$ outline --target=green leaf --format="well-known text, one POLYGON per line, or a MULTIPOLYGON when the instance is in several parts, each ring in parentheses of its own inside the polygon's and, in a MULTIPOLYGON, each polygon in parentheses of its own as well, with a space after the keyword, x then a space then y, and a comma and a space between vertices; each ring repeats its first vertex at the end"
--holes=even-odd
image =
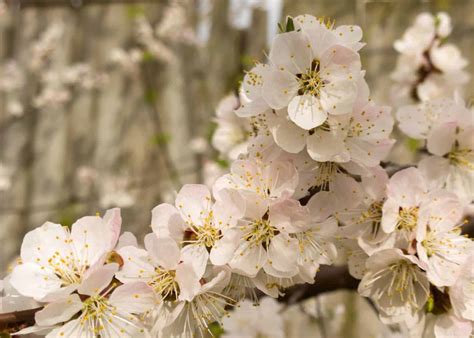
POLYGON ((217 159, 216 162, 220 167, 225 168, 223 169, 229 168, 230 165, 228 161, 224 159, 217 159))
POLYGON ((171 140, 171 135, 167 133, 160 133, 162 134, 158 134, 153 137, 152 142, 157 145, 164 145, 168 144, 171 140))
POLYGON ((144 16, 145 14, 144 8, 142 6, 134 5, 130 5, 132 6, 128 6, 126 10, 127 17, 133 20, 134 19, 144 16))
POLYGON ((155 55, 148 51, 144 51, 142 56, 142 60, 145 62, 151 62, 156 60, 156 59, 155 55))
POLYGON ((433 296, 431 295, 430 295, 426 303, 426 304, 425 308, 427 313, 429 313, 433 312, 434 308, 435 305, 433 296))
POLYGON ((151 89, 150 89, 146 91, 145 96, 145 100, 148 104, 152 104, 156 103, 157 98, 157 94, 155 90, 151 89))
POLYGON ((287 17, 286 28, 286 32, 288 32, 295 31, 295 27, 294 25, 293 18, 289 16, 287 17))
POLYGON ((406 145, 411 152, 415 152, 420 148, 421 148, 423 144, 422 141, 415 139, 411 138, 407 138, 405 142, 406 145))
POLYGON ((208 327, 208 328, 210 332, 213 337, 218 338, 224 333, 224 329, 216 322, 212 322, 208 327))

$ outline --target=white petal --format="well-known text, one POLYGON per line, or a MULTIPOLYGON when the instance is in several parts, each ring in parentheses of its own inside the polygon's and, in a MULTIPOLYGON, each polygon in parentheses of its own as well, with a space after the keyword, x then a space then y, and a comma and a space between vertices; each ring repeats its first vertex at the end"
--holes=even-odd
POLYGON ((164 237, 162 238, 157 238, 155 234, 152 233, 145 236, 144 244, 150 256, 156 264, 166 269, 175 269, 178 264, 180 260, 180 250, 177 244, 173 239, 164 237))
POLYGON ((118 270, 118 264, 112 263, 100 267, 96 269, 86 277, 78 289, 78 293, 91 296, 99 294, 103 290, 110 284, 115 274, 118 270))
POLYGON ((177 209, 171 204, 164 203, 157 206, 152 210, 152 228, 155 234, 159 237, 170 237, 178 241, 182 241, 183 233, 186 227, 185 223, 177 209))
POLYGON ((455 137, 457 125, 456 123, 445 123, 436 128, 434 128, 428 137, 427 142, 427 148, 429 152, 435 155, 442 156, 446 154, 451 150, 453 145, 455 141, 455 137))
POLYGON ((308 44, 306 37, 303 33, 295 31, 279 34, 275 37, 273 43, 269 56, 270 61, 278 68, 281 70, 285 70, 293 74, 305 73, 310 66, 312 61, 311 50, 307 48, 308 44))
POLYGON ((326 111, 322 106, 320 101, 315 97, 311 95, 298 95, 293 98, 289 103, 288 108, 288 115, 291 121, 292 121, 298 126, 306 130, 309 130, 319 126, 324 123, 327 117, 326 111))
POLYGON ((176 270, 176 275, 175 279, 179 286, 180 292, 179 299, 182 300, 191 301, 194 297, 200 290, 201 286, 200 281, 199 283, 200 277, 196 273, 194 268, 190 264, 180 263, 176 270))
POLYGON ((307 136, 307 150, 312 159, 319 162, 334 161, 337 156, 343 154, 346 150, 341 133, 330 132, 318 129, 311 135, 307 136))
POLYGON ((81 300, 77 294, 73 294, 66 299, 60 301, 47 304, 43 309, 35 314, 35 320, 38 325, 43 326, 51 326, 59 323, 68 321, 70 318, 81 310, 83 306, 83 304, 81 300))
POLYGON ((204 217, 206 217, 211 208, 211 194, 207 186, 200 184, 187 184, 182 187, 177 196, 175 204, 184 219, 196 225, 201 225, 204 217))
POLYGON ((205 246, 201 245, 195 245, 191 244, 184 247, 181 251, 181 260, 184 262, 193 266, 198 277, 203 277, 209 258, 209 254, 205 246))
POLYGON ((121 285, 114 290, 110 296, 109 301, 112 306, 116 306, 119 310, 128 313, 140 314, 150 310, 156 305, 156 301, 153 290, 144 282, 137 282, 133 283, 129 283, 121 285))
POLYGON ((61 288, 62 282, 54 273, 54 272, 48 269, 41 269, 38 265, 31 263, 25 263, 15 267, 12 273, 10 282, 13 287, 22 295, 35 298, 36 300, 40 300, 50 293, 58 290, 61 288))
POLYGON ((306 144, 306 138, 307 132, 301 129, 296 125, 290 121, 279 119, 279 122, 271 127, 271 130, 276 143, 284 150, 291 153, 298 153, 305 148, 306 144))
POLYGON ((296 266, 296 261, 298 249, 298 241, 295 239, 281 233, 271 239, 270 245, 268 249, 268 258, 271 263, 270 265, 275 269, 282 272, 293 272, 296 274, 297 271, 296 266))
POLYGON ((263 97, 270 107, 274 109, 280 109, 286 107, 290 101, 295 95, 297 92, 299 85, 294 75, 288 72, 279 70, 273 70, 268 73, 267 77, 263 86, 263 97))

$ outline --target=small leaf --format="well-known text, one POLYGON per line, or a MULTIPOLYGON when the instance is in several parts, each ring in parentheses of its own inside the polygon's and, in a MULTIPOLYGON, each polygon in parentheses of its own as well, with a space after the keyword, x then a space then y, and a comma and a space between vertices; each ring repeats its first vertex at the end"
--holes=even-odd
POLYGON ((411 138, 407 138, 405 142, 406 145, 411 152, 416 152, 422 145, 422 141, 415 139, 411 138))
POLYGON ((287 18, 286 27, 286 32, 288 32, 295 31, 295 27, 294 25, 293 18, 288 16, 287 18))
POLYGON ((168 144, 171 140, 171 135, 167 133, 162 133, 154 136, 152 141, 154 142, 152 143, 159 145, 163 145, 168 144))
POLYGON ((210 323, 208 327, 209 331, 213 337, 218 338, 224 333, 224 329, 216 322, 210 323))
POLYGON ((216 162, 220 167, 225 169, 229 168, 230 165, 228 161, 224 159, 217 159, 216 162))
POLYGON ((155 55, 148 51, 145 51, 142 55, 142 60, 145 62, 151 62, 156 60, 156 59, 155 55))
POLYGON ((157 95, 155 90, 151 89, 145 93, 145 101, 149 104, 153 104, 155 103, 157 99, 157 95))

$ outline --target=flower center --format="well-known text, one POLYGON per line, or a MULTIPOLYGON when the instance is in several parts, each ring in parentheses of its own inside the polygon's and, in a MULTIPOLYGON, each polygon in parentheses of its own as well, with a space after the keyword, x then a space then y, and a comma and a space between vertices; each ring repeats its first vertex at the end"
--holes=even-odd
POLYGON ((319 98, 321 88, 323 88, 325 84, 324 80, 320 77, 320 61, 315 59, 312 62, 310 69, 305 73, 301 73, 296 75, 299 84, 298 95, 311 95, 319 98))
POLYGON ((245 233, 243 237, 244 240, 250 242, 252 246, 257 246, 262 245, 267 249, 273 237, 278 234, 278 230, 271 225, 269 221, 264 219, 259 219, 261 220, 256 220, 241 228, 245 233))
POLYGON ((175 279, 176 275, 175 270, 165 270, 159 267, 155 267, 155 273, 151 281, 147 283, 154 289, 155 293, 160 294, 164 299, 169 300, 169 299, 176 300, 179 294, 179 287, 175 279))
POLYGON ((419 207, 412 207, 410 208, 400 208, 399 212, 399 216, 397 224, 397 230, 411 232, 415 230, 417 224, 419 207))
POLYGON ((372 203, 366 211, 362 213, 360 218, 357 222, 357 224, 362 224, 367 222, 371 223, 371 234, 374 239, 376 237, 380 229, 382 214, 383 201, 377 201, 372 203))
POLYGON ((472 160, 473 155, 473 150, 471 149, 457 149, 452 151, 448 154, 448 158, 452 164, 458 167, 461 167, 465 169, 473 171, 474 169, 474 164, 472 160))
POLYGON ((47 261, 49 267, 53 269, 55 274, 62 280, 64 286, 75 284, 80 284, 84 270, 86 269, 86 266, 79 267, 77 263, 75 257, 72 256, 72 253, 62 256, 57 250, 47 261))
POLYGON ((418 279, 415 272, 416 267, 413 265, 405 261, 400 261, 389 266, 392 273, 391 280, 388 287, 388 295, 391 297, 398 293, 401 300, 409 302, 411 305, 416 306, 417 303, 416 300, 415 284, 418 284, 418 279))
POLYGON ((202 245, 208 248, 212 248, 217 240, 221 237, 220 231, 214 226, 213 221, 213 213, 211 210, 203 220, 203 224, 199 225, 189 222, 189 228, 185 231, 183 243, 184 245, 189 244, 198 245, 202 245))
POLYGON ((321 162, 316 170, 316 174, 314 183, 315 187, 319 187, 323 190, 329 190, 329 185, 332 181, 334 177, 340 170, 339 165, 334 162, 321 162))

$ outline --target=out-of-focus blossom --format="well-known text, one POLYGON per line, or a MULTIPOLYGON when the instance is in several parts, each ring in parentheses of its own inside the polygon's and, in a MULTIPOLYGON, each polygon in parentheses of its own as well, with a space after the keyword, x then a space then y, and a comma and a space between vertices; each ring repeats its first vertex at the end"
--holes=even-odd
POLYGON ((444 42, 452 31, 451 19, 447 13, 441 12, 434 16, 429 13, 423 13, 417 16, 413 25, 405 31, 403 37, 394 43, 395 49, 400 53, 395 71, 390 75, 395 82, 392 92, 394 102, 405 104, 415 101, 425 101, 452 96, 456 91, 460 91, 463 85, 469 81, 470 76, 464 69, 467 64, 467 60, 463 58, 459 49, 455 45, 444 42))
POLYGON ((281 313, 282 305, 273 299, 265 296, 260 302, 258 306, 247 300, 242 301, 223 321, 225 330, 223 336, 226 338, 237 338, 242 337, 257 338, 263 336, 267 337, 284 338, 284 324, 281 313))
POLYGON ((420 160, 419 167, 435 187, 444 188, 456 194, 464 201, 468 203, 474 200, 474 112, 466 107, 460 97, 456 96, 453 100, 449 98, 424 102, 418 105, 401 107, 397 113, 400 129, 409 136, 416 139, 426 140, 427 151, 432 155, 420 160))
POLYGON ((126 208, 131 206, 135 204, 135 197, 130 193, 129 188, 130 183, 128 177, 118 176, 107 176, 102 179, 99 187, 100 197, 100 202, 101 206, 105 208, 110 207, 117 207, 126 208))

